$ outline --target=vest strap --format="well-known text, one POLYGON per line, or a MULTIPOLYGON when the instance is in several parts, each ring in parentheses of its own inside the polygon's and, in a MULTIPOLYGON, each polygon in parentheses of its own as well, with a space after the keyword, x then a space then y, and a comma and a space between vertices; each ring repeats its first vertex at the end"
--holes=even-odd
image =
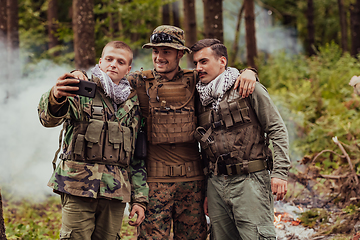
POLYGON ((174 165, 169 165, 164 162, 156 161, 150 161, 148 165, 148 177, 183 177, 181 176, 191 177, 201 175, 202 172, 201 169, 199 161, 185 162, 184 164, 174 165))

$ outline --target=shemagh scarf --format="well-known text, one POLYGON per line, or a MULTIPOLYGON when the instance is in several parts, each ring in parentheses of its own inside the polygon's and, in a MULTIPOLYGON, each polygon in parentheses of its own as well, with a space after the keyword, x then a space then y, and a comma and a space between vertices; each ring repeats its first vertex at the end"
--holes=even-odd
POLYGON ((233 85, 240 74, 238 70, 235 68, 227 67, 227 69, 213 80, 207 84, 205 84, 200 81, 196 84, 196 87, 199 93, 201 102, 203 106, 207 106, 208 104, 212 103, 212 107, 217 111, 218 110, 218 106, 224 95, 233 85))
MULTIPOLYGON (((129 83, 127 79, 126 78, 122 78, 119 83, 118 85, 114 83, 108 75, 100 69, 99 65, 97 64, 92 70, 91 68, 91 73, 95 76, 99 78, 102 85, 104 89, 105 94, 113 100, 116 104, 120 104, 124 102, 128 97, 131 91, 131 88, 129 83)), ((114 106, 117 112, 117 106, 114 105, 114 106)))

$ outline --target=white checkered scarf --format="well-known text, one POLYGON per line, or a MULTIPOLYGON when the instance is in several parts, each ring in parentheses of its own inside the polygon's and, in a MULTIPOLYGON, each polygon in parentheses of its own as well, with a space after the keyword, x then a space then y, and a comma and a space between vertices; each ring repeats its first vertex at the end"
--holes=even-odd
POLYGON ((128 96, 130 95, 131 89, 130 84, 126 78, 122 78, 117 86, 106 73, 101 70, 98 64, 97 63, 95 67, 91 69, 91 73, 95 76, 99 78, 102 85, 104 89, 105 94, 113 100, 116 104, 120 104, 127 100, 128 96))
POLYGON ((240 74, 239 71, 235 68, 227 67, 227 69, 213 80, 207 84, 205 84, 200 81, 196 84, 196 87, 199 93, 201 102, 203 106, 207 106, 208 104, 212 103, 212 105, 213 109, 218 110, 218 106, 224 95, 233 85, 240 74))

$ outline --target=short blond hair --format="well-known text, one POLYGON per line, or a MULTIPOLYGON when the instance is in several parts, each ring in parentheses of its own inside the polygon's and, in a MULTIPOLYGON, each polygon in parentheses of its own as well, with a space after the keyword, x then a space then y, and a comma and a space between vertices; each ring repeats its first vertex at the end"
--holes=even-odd
POLYGON ((106 47, 112 47, 114 48, 127 50, 127 51, 132 54, 131 55, 130 59, 129 66, 132 64, 133 56, 133 52, 131 48, 124 42, 120 41, 112 41, 108 43, 107 43, 103 49, 102 52, 101 58, 103 58, 105 51, 106 47))

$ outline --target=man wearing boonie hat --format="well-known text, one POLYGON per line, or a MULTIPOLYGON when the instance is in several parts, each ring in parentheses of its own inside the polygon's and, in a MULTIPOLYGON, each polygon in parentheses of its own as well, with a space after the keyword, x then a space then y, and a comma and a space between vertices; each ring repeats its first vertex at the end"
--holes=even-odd
MULTIPOLYGON (((146 210, 144 222, 141 224, 138 239, 169 239, 172 225, 173 229, 174 239, 207 239, 207 226, 203 208, 205 185, 203 167, 201 163, 198 144, 193 135, 197 125, 196 106, 199 102, 195 87, 198 76, 194 70, 184 70, 179 67, 179 63, 185 52, 191 53, 190 49, 185 46, 184 30, 174 26, 162 25, 155 29, 150 38, 150 43, 145 44, 142 48, 152 48, 153 70, 141 71, 130 73, 127 78, 132 86, 137 91, 145 124, 147 136, 147 154, 146 158, 147 172, 147 180, 149 187, 149 203, 146 210)), ((245 82, 244 96, 248 95, 256 80, 256 75, 252 70, 243 70, 237 82, 245 82)))

